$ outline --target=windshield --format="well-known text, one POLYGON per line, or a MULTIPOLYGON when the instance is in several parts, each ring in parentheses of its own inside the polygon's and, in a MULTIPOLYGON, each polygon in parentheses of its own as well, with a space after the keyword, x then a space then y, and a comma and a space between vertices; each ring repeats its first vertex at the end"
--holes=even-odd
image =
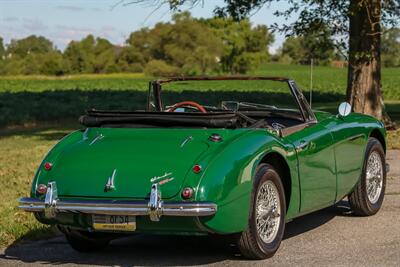
MULTIPOLYGON (((199 112, 199 105, 203 107, 208 112, 212 112, 231 111, 235 112, 256 111, 282 111, 300 114, 299 106, 289 87, 289 84, 285 81, 257 80, 233 80, 211 81, 181 81, 163 84, 161 94, 161 100, 162 110, 168 111, 178 103, 185 102, 193 102, 198 105, 187 104, 183 104, 173 110, 175 112, 199 112)), ((156 106, 154 103, 150 106, 153 111, 156 111, 156 106)))

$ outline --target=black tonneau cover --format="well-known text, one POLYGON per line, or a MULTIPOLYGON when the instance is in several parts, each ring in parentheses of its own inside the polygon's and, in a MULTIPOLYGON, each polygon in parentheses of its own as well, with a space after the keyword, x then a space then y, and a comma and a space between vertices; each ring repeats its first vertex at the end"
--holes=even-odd
POLYGON ((141 125, 168 127, 198 127, 221 128, 235 128, 240 127, 244 122, 243 118, 234 112, 191 113, 183 112, 152 112, 138 111, 134 112, 126 111, 111 111, 89 110, 86 115, 84 115, 79 118, 79 122, 85 126, 90 127, 114 127, 117 125, 120 127, 133 127, 141 125))

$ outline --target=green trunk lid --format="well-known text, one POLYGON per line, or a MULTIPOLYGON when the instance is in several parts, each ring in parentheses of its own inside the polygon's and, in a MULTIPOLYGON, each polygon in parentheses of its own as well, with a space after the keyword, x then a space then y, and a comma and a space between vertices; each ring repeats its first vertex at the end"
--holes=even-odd
POLYGON ((148 197, 152 182, 159 182, 162 193, 162 198, 170 198, 179 193, 183 184, 187 172, 191 170, 199 156, 208 149, 207 139, 209 136, 209 132, 199 129, 133 129, 91 128, 84 136, 82 140, 70 146, 59 155, 53 164, 53 168, 49 174, 49 180, 56 180, 58 188, 58 195, 63 196, 96 197, 144 198, 148 197), (114 189, 105 190, 106 183, 113 179, 114 189))

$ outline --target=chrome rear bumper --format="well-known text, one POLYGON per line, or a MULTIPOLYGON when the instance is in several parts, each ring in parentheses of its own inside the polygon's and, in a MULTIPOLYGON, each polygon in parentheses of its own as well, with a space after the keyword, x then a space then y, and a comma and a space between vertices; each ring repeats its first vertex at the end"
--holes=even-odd
POLYGON ((44 212, 46 218, 55 218, 56 214, 62 212, 113 215, 123 215, 150 216, 151 221, 159 221, 161 216, 209 216, 215 214, 217 210, 217 205, 211 202, 163 202, 160 197, 160 193, 156 184, 152 185, 149 201, 134 201, 112 200, 84 200, 58 199, 56 186, 55 182, 49 182, 45 200, 34 198, 20 198, 18 208, 28 212, 44 212))

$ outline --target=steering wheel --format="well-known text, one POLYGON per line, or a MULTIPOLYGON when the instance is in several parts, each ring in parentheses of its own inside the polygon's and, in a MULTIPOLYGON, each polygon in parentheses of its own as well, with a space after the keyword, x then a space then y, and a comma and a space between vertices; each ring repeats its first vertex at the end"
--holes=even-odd
POLYGON ((185 101, 174 104, 168 111, 169 112, 174 112, 177 108, 185 106, 188 106, 193 107, 199 110, 199 111, 203 113, 207 113, 206 109, 201 105, 195 102, 191 101, 185 101))

